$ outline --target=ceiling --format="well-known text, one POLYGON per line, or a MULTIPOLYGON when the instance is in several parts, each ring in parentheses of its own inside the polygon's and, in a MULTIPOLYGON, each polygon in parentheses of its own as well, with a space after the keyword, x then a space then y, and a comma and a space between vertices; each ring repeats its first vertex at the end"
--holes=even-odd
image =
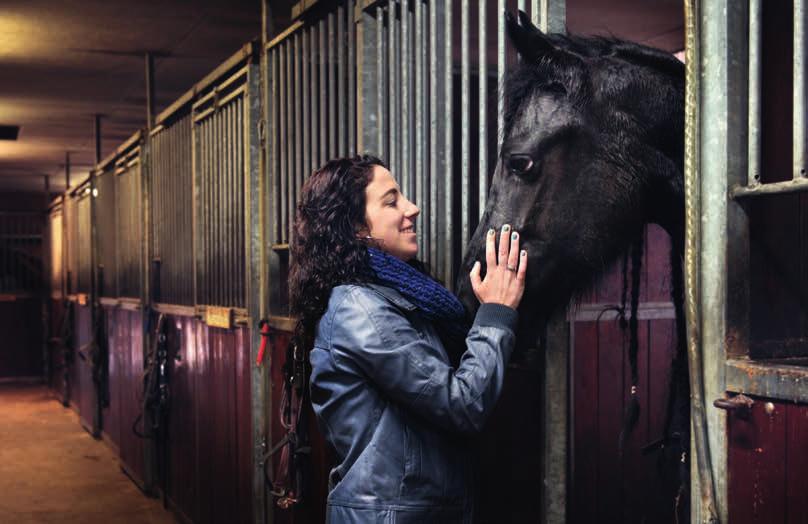
MULTIPOLYGON (((0 141, 0 191, 42 191, 45 175, 50 175, 51 188, 56 192, 65 189, 65 155, 70 152, 73 182, 84 177, 95 160, 94 114, 101 114, 102 159, 145 124, 145 51, 156 52, 155 67, 156 110, 157 114, 246 42, 260 34, 260 0, 1 0, 0 5, 0 125, 20 125, 18 141, 0 141)), ((567 0, 567 26, 571 32, 589 34, 610 34, 673 51, 683 48, 683 21, 681 0, 567 0)), ((270 1, 270 8, 281 17, 275 23, 277 30, 284 30, 291 0, 270 1)))
POLYGON ((102 159, 145 124, 145 51, 155 51, 155 105, 158 113, 246 42, 260 34, 260 0, 189 0, 185 1, 111 0, 3 0, 0 4, 0 125, 20 125, 18 141, 0 141, 0 190, 43 190, 44 175, 50 175, 51 187, 58 192, 65 187, 64 167, 66 152, 70 152, 73 182, 84 177, 95 159, 94 114, 101 113, 102 159))

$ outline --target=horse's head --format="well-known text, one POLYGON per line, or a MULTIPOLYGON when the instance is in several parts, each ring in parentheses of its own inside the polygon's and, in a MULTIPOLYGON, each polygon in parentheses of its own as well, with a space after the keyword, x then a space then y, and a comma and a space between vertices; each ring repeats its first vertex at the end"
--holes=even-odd
POLYGON ((486 210, 470 242, 459 277, 458 290, 466 306, 473 312, 477 306, 467 275, 475 260, 484 261, 484 232, 508 224, 521 233, 521 243, 529 253, 527 288, 522 305, 521 345, 532 343, 536 330, 552 309, 565 304, 574 294, 584 290, 635 239, 646 222, 658 222, 670 232, 680 227, 683 216, 682 179, 684 108, 684 67, 673 55, 635 44, 612 39, 545 35, 520 12, 520 23, 507 14, 508 34, 522 58, 519 68, 508 74, 504 92, 506 98, 504 136, 498 164, 490 189, 486 210))

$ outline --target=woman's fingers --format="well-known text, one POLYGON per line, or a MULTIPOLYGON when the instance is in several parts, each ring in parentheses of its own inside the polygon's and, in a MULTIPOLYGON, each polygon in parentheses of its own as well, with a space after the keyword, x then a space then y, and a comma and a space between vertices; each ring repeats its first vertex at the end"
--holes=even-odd
POLYGON ((510 236, 510 248, 507 260, 507 269, 515 273, 518 267, 519 263, 519 235, 517 231, 513 231, 510 236))
POLYGON ((496 267, 497 263, 496 252, 495 240, 496 236, 496 231, 492 228, 491 230, 490 228, 486 237, 486 244, 485 248, 486 258, 487 272, 492 270, 496 267))
POLYGON ((470 272, 470 278, 473 290, 474 290, 476 294, 478 288, 482 283, 480 275, 480 271, 481 267, 479 261, 475 261, 475 262, 470 272))
POLYGON ((511 232, 510 225, 506 224, 502 226, 499 243, 498 259, 497 264, 503 266, 507 264, 510 243, 509 238, 511 232))
POLYGON ((524 283, 525 279, 528 262, 528 258, 526 250, 521 250, 519 257, 519 263, 517 275, 517 279, 520 283, 524 283))

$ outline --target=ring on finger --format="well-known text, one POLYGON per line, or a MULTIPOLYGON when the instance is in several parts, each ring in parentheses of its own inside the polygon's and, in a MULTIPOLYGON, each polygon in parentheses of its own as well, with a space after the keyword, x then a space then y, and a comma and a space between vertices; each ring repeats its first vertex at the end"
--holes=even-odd
POLYGON ((517 268, 511 265, 506 265, 506 269, 509 271, 513 272, 517 272, 517 268))

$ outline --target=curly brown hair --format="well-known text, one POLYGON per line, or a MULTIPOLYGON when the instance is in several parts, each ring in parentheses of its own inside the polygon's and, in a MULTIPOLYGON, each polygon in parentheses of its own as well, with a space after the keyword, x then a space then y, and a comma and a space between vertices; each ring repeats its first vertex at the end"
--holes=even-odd
POLYGON ((368 247, 379 247, 372 239, 357 237, 357 232, 366 226, 366 206, 365 189, 372 180, 374 166, 387 167, 381 159, 367 154, 348 158, 331 159, 305 182, 297 209, 290 249, 291 263, 289 278, 290 308, 292 314, 299 318, 295 332, 295 342, 306 350, 311 347, 317 322, 325 311, 333 287, 342 284, 370 281, 368 247))

